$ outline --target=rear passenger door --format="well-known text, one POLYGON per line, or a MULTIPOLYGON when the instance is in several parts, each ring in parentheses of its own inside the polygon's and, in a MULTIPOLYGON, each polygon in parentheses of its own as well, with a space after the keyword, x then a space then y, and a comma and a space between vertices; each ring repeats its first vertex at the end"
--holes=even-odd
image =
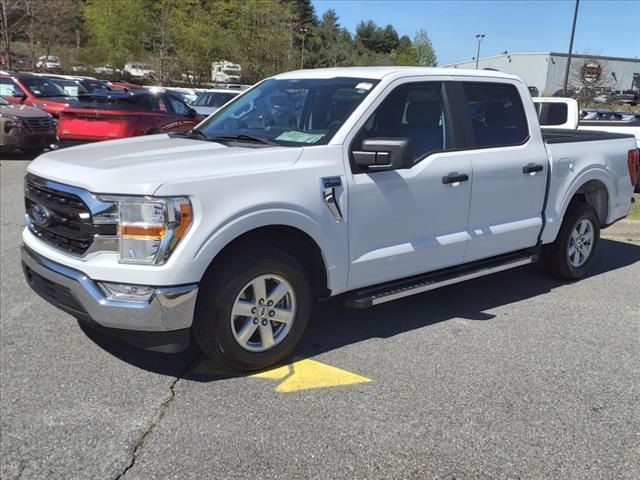
POLYGON ((511 82, 493 79, 489 81, 461 82, 461 95, 465 98, 467 127, 471 134, 467 152, 473 168, 473 180, 468 230, 470 238, 464 262, 471 261, 534 246, 542 226, 542 214, 548 171, 547 154, 536 122, 530 123, 528 118, 534 118, 535 110, 529 105, 530 112, 526 112, 521 96, 526 90, 517 88, 511 82))

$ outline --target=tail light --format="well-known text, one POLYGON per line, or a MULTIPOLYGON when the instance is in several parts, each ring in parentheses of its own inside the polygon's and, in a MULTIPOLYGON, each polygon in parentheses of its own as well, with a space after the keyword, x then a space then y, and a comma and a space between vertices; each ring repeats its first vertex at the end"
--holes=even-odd
POLYGON ((640 149, 633 149, 628 151, 628 166, 630 179, 632 186, 636 186, 636 185, 640 180, 640 149))

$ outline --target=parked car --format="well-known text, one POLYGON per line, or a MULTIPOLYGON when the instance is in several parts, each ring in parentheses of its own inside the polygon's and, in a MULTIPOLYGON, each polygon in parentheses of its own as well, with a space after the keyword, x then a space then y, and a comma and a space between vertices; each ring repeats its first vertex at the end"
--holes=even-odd
POLYGON ((16 149, 20 149, 23 153, 34 155, 56 142, 55 129, 55 123, 52 116, 36 108, 13 104, 0 97, 0 151, 5 154, 11 152, 16 149))
POLYGON ((640 91, 636 90, 620 90, 613 92, 613 99, 616 103, 621 104, 626 104, 634 106, 640 104, 640 91))
POLYGON ((103 65, 94 68, 94 72, 99 75, 105 75, 110 76, 115 74, 118 70, 113 67, 109 65, 103 65))
POLYGON ((208 116, 218 110, 223 105, 232 99, 239 95, 240 91, 227 89, 213 89, 202 92, 200 92, 192 104, 193 108, 200 114, 208 116))
POLYGON ((61 70, 62 66, 58 57, 50 55, 48 56, 43 56, 39 57, 35 67, 46 70, 61 70))
POLYGON ((158 351, 176 351, 186 347, 192 336, 206 356, 239 370, 257 370, 279 362, 291 353, 307 326, 315 298, 340 295, 349 307, 367 308, 459 282, 534 263, 540 258, 555 277, 571 281, 587 276, 594 261, 601 228, 627 216, 638 173, 639 152, 632 136, 605 132, 540 130, 530 93, 521 78, 498 72, 423 68, 367 67, 307 70, 285 73, 266 80, 238 97, 189 132, 114 141, 45 153, 29 165, 25 186, 27 226, 23 234, 22 260, 28 284, 48 301, 102 331, 158 351))
POLYGON ((82 94, 98 92, 107 92, 111 90, 108 83, 97 79, 93 77, 79 76, 75 76, 52 74, 38 74, 41 76, 52 80, 66 91, 70 96, 78 96, 82 94))
POLYGON ((72 143, 98 141, 167 132, 188 130, 194 127, 201 119, 196 112, 177 97, 167 92, 142 89, 129 92, 112 92, 105 94, 94 94, 84 95, 62 112, 58 126, 57 134, 63 146, 72 143))
POLYGON ((155 74, 155 71, 150 68, 144 64, 140 63, 127 63, 124 67, 123 72, 124 72, 134 78, 143 79, 155 74))
POLYGON ((0 96, 2 96, 11 103, 30 106, 41 109, 57 118, 60 111, 77 99, 68 95, 64 90, 51 80, 37 75, 24 73, 14 73, 0 72, 0 96))

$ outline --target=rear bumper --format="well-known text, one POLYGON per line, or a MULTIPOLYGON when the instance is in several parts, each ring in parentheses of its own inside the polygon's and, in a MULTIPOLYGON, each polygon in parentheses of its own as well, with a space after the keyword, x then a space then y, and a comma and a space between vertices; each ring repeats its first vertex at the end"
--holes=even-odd
POLYGON ((136 346, 159 351, 180 351, 188 346, 189 332, 193 319, 198 288, 195 284, 172 287, 163 287, 155 288, 148 301, 128 301, 108 299, 98 284, 81 272, 50 261, 22 245, 22 263, 27 282, 34 291, 49 303, 83 321, 136 346))

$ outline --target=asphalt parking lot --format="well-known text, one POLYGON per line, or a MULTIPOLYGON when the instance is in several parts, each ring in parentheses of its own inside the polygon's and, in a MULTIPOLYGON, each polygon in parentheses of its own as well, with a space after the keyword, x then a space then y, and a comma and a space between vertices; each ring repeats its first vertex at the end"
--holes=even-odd
POLYGON ((192 351, 176 356, 140 352, 81 328, 73 318, 49 306, 26 287, 19 261, 20 235, 23 223, 22 181, 28 158, 1 161, 1 321, 0 325, 1 413, 0 477, 4 479, 340 479, 487 479, 639 479, 640 467, 640 244, 603 239, 593 274, 579 283, 565 284, 552 280, 536 265, 436 291, 366 311, 347 310, 336 300, 317 305, 311 327, 292 364, 257 376, 237 376, 221 371, 192 351))

